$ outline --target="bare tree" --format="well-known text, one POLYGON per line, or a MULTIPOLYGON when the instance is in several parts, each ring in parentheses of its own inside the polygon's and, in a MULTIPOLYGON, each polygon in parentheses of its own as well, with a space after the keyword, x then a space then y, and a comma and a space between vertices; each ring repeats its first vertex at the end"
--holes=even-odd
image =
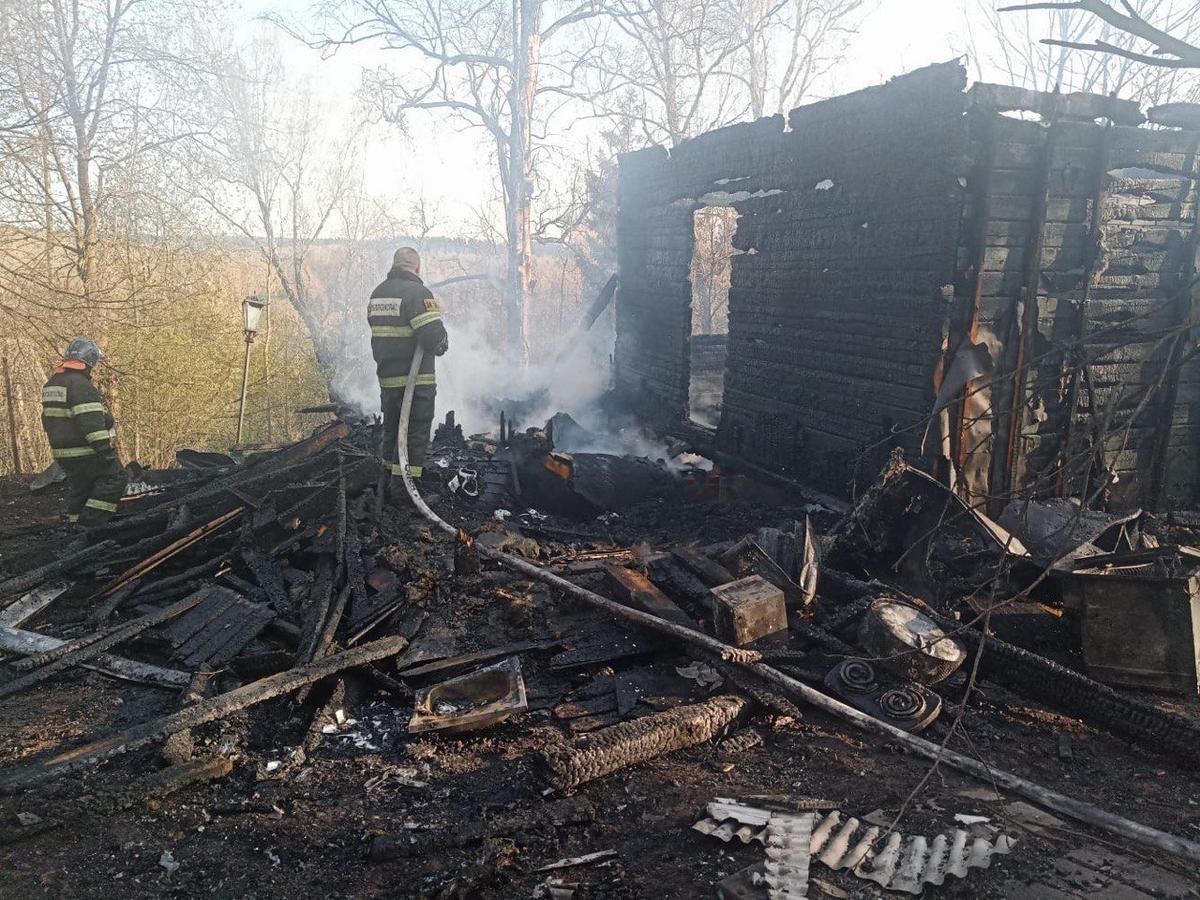
POLYGON ((756 118, 775 113, 785 114, 809 97, 816 83, 841 60, 862 19, 873 4, 871 0, 739 0, 738 11, 745 66, 733 69, 744 80, 749 96, 750 112, 756 118))
POLYGON ((1181 11, 1176 11, 1173 4, 1155 0, 1120 0, 1123 12, 1104 0, 1054 0, 1003 7, 999 12, 1014 12, 1044 10, 1059 12, 1080 12, 1108 26, 1103 35, 1086 39, 1076 36, 1045 38, 1042 43, 1053 47, 1101 53, 1156 67, 1186 69, 1200 68, 1200 45, 1193 42, 1194 27, 1189 27, 1197 15, 1196 3, 1186 3, 1181 11), (1164 23, 1163 28, 1152 24, 1149 19, 1159 17, 1164 23))
POLYGON ((724 334, 728 332, 728 303, 732 272, 732 257, 738 253, 732 242, 738 215, 733 207, 708 207, 696 211, 694 218, 694 250, 690 273, 693 301, 692 334, 724 334))
POLYGON ((571 100, 573 78, 569 61, 554 51, 573 26, 596 15, 593 0, 485 0, 479 2, 424 0, 331 0, 320 7, 319 37, 309 42, 329 52, 351 44, 372 43, 403 54, 403 71, 379 70, 370 79, 370 88, 385 119, 407 128, 413 112, 435 112, 487 133, 493 146, 504 209, 507 270, 505 298, 508 339, 523 359, 527 356, 527 311, 531 277, 534 150, 546 140, 549 121, 555 111, 554 96, 563 102, 571 100))
POLYGON ((178 51, 164 24, 187 20, 192 9, 182 2, 130 0, 31 0, 7 4, 0 31, 0 97, 11 121, 0 132, 0 148, 9 164, 1 203, 12 223, 23 229, 40 229, 48 251, 63 250, 69 259, 72 284, 59 291, 65 301, 74 292, 89 310, 111 299, 96 284, 102 217, 130 185, 122 175, 137 159, 170 146, 186 132, 184 121, 175 111, 150 101, 165 94, 165 68, 191 65, 178 51))
POLYGON ((203 98, 210 125, 199 138, 191 181, 199 202, 225 227, 232 230, 259 252, 284 294, 309 331, 318 362, 332 384, 339 354, 336 332, 328 327, 328 298, 314 292, 306 262, 315 245, 333 232, 339 209, 346 209, 356 170, 356 134, 329 136, 316 100, 303 82, 290 78, 274 44, 260 37, 245 48, 233 48, 210 35, 209 56, 223 63, 205 83, 203 98))
POLYGON ((601 0, 605 10, 604 29, 593 42, 608 47, 606 54, 589 57, 585 67, 594 77, 590 100, 607 118, 632 118, 647 142, 672 144, 742 119, 786 112, 810 96, 817 83, 842 56, 861 19, 875 0, 601 0))
POLYGON ((598 28, 593 44, 606 46, 607 52, 590 56, 585 68, 593 77, 589 100, 608 118, 626 117, 634 122, 647 142, 676 144, 688 138, 744 117, 749 109, 746 94, 732 73, 743 44, 738 7, 727 0, 604 0, 605 20, 598 28))

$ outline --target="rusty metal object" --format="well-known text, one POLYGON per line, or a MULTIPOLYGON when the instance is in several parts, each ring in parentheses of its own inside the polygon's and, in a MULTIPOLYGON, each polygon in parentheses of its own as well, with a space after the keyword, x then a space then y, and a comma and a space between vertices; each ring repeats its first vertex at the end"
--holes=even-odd
POLYGON ((960 667, 967 657, 963 648, 932 621, 913 607, 885 596, 873 601, 859 624, 859 641, 876 663, 904 679, 925 684, 934 684, 945 679, 960 667))
POLYGON ((711 589, 714 630, 720 639, 737 646, 747 645, 771 634, 787 631, 788 623, 784 592, 761 576, 753 575, 711 589))
POLYGON ((417 692, 412 716, 408 728, 410 732, 441 730, 456 732, 474 730, 496 724, 528 708, 526 692, 519 657, 513 656, 498 663, 440 683, 417 692))
POLYGON ((550 746, 540 754, 549 784, 558 791, 569 791, 587 782, 667 753, 711 740, 737 719, 749 707, 749 701, 735 695, 721 695, 701 703, 677 708, 613 726, 585 736, 573 746, 550 746))
POLYGON ((1193 567, 1171 575, 1155 562, 1137 565, 1078 569, 1065 579, 1064 591, 1078 596, 1082 615, 1082 646, 1088 672, 1100 681, 1117 686, 1195 694, 1200 663, 1200 570, 1193 567))

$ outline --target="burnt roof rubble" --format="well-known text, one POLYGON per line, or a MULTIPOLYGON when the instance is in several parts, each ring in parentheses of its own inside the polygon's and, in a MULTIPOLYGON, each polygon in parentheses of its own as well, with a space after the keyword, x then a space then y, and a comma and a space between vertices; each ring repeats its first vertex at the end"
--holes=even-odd
MULTIPOLYGON (((1140 109, 1116 98, 967 85, 961 62, 947 62, 850 95, 622 158, 618 269, 584 323, 615 304, 614 390, 604 401, 608 424, 560 413, 528 426, 547 394, 485 402, 500 428, 471 435, 448 414, 410 497, 382 477, 379 424, 334 403, 304 411, 326 418, 305 440, 229 454, 181 450, 177 469, 142 472, 111 523, 80 535, 46 519, 0 535, 0 866, 27 873, 54 852, 63 895, 99 895, 120 880, 132 895, 519 897, 1195 896, 1200 840, 1200 527, 1190 312, 1198 240, 1195 108, 1140 109), (724 203, 737 212, 726 335, 690 334, 690 261, 697 209, 724 203)), ((62 490, 43 478, 30 503, 62 490)))
MULTIPOLYGON (((1059 503, 1026 502, 999 523, 896 455, 854 505, 832 508, 777 491, 768 504, 720 466, 693 470, 615 457, 606 477, 623 483, 617 514, 576 485, 595 471, 554 448, 551 428, 465 438, 449 423, 434 446, 421 493, 458 536, 445 535, 409 507, 378 502, 377 426, 332 419, 300 443, 159 479, 153 471, 113 522, 1 581, 0 646, 6 657, 0 704, 27 709, 16 730, 37 734, 38 697, 95 676, 81 684, 148 698, 138 712, 12 750, 0 774, 3 809, 22 813, 0 830, 0 846, 14 850, 50 831, 72 841, 94 816, 201 810, 209 830, 238 821, 305 820, 308 792, 321 789, 337 803, 384 798, 396 815, 356 818, 361 845, 342 865, 362 871, 422 861, 420 896, 506 895, 500 884, 602 897, 630 878, 647 878, 641 857, 666 851, 712 891, 795 897, 801 889, 859 891, 865 878, 894 893, 1056 887, 1061 829, 1103 835, 1155 860, 1087 871, 1130 888, 1172 878, 1199 850, 1174 814, 1141 824, 1136 810, 1080 779, 1054 777, 1046 767, 1157 765, 1187 786, 1199 761, 1200 723, 1191 708, 1131 688, 1198 694, 1190 618, 1200 567, 1188 527, 1154 515, 1074 515, 1059 503), (595 506, 540 510, 530 474, 538 468, 595 506), (638 824, 619 813, 632 791, 646 818, 675 834, 668 851, 637 840, 638 824), (1014 802, 1052 810, 1049 832, 1005 811, 1014 802), (735 873, 711 838, 736 836, 735 873), (481 491, 461 491, 463 470, 477 472, 481 491), (1049 741, 1053 763, 1026 755, 1049 741), (940 787, 920 776, 937 759, 940 787)), ((179 866, 153 877, 180 880, 196 852, 186 841, 165 848, 179 866)))

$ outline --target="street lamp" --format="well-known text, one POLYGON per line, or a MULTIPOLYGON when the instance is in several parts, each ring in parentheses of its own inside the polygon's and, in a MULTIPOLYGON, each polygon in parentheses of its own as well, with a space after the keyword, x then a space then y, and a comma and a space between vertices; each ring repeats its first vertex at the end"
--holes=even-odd
POLYGON ((244 363, 240 402, 235 445, 240 446, 242 442, 245 410, 246 403, 251 346, 254 341, 263 309, 266 307, 266 302, 256 296, 249 296, 242 302, 245 347, 244 363))

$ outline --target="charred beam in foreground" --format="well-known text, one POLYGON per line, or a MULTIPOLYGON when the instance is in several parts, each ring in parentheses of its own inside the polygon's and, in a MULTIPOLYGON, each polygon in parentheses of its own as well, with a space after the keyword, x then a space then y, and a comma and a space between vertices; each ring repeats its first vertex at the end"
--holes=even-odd
POLYGON ((103 556, 117 549, 118 545, 115 541, 104 541, 83 549, 50 563, 0 582, 0 597, 23 593, 56 576, 73 571, 75 566, 81 562, 103 556))
MULTIPOLYGON (((107 654, 103 654, 95 659, 81 664, 85 668, 118 678, 175 690, 184 687, 189 683, 190 675, 184 672, 168 669, 107 654)), ((0 651, 23 654, 37 653, 52 649, 64 642, 51 636, 0 625, 0 651)))
POLYGON ((715 587, 735 580, 735 576, 720 564, 703 555, 694 548, 686 546, 679 546, 671 549, 671 554, 683 567, 697 578, 707 588, 715 587))
POLYGON ((334 563, 329 555, 323 555, 318 559, 316 568, 317 578, 309 590, 309 595, 305 604, 303 630, 297 640, 298 648, 297 659, 302 662, 310 662, 314 657, 315 649, 328 615, 333 596, 335 577, 334 563))
POLYGON ((121 808, 127 808, 143 801, 162 798, 185 788, 226 777, 233 769, 232 759, 220 755, 178 763, 154 773, 119 794, 115 804, 121 808))
POLYGON ((389 657, 401 652, 408 643, 403 637, 393 636, 263 679, 136 726, 122 732, 8 771, 0 780, 0 793, 11 793, 96 764, 176 732, 222 718, 234 712, 274 698, 342 671, 389 657))
POLYGON ((239 506, 194 529, 125 571, 100 592, 99 596, 107 597, 139 579, 158 566, 209 536, 239 516, 244 510, 244 506, 239 506))
POLYGON ((149 628, 169 620, 195 606, 205 599, 206 593, 198 592, 173 605, 143 616, 124 625, 116 627, 86 640, 84 644, 69 642, 57 648, 38 655, 31 664, 41 666, 27 674, 0 685, 0 698, 9 696, 47 679, 62 671, 95 658, 112 648, 131 639, 149 628))
MULTIPOLYGON (((317 638, 312 654, 312 661, 323 659, 334 646, 334 638, 338 627, 342 619, 350 592, 350 585, 345 585, 341 589, 317 638)), ((296 701, 302 704, 307 698, 310 687, 306 686, 297 693, 296 701)))
POLYGON ((687 627, 695 627, 695 622, 676 604, 660 590, 643 574, 621 566, 609 565, 604 568, 609 588, 620 602, 687 627))
POLYGON ((89 616, 89 621, 96 625, 102 623, 114 612, 132 598, 139 604, 165 597, 176 591, 186 591, 187 586, 200 579, 217 573, 228 561, 228 554, 222 553, 180 573, 160 579, 151 583, 131 584, 113 594, 89 616))
POLYGON ((728 693, 703 702, 650 715, 601 730, 584 737, 573 747, 551 746, 542 751, 541 759, 549 785, 560 791, 572 790, 582 784, 672 751, 706 742, 717 736, 750 707, 750 701, 728 693))

